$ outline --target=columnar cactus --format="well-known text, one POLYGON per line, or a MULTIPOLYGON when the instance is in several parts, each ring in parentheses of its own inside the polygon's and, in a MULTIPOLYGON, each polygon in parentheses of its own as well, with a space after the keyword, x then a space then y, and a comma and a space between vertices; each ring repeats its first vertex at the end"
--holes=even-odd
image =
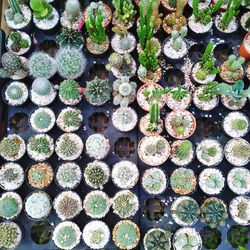
POLYGON ((179 33, 177 30, 172 31, 171 36, 172 36, 173 44, 173 48, 177 51, 181 49, 183 44, 183 40, 187 34, 187 27, 182 27, 179 33))
POLYGON ((81 9, 80 4, 78 0, 67 0, 65 7, 65 12, 66 10, 67 18, 71 21, 69 22, 73 22, 76 21, 79 17, 81 13, 81 9))
POLYGON ((87 82, 86 90, 84 94, 86 98, 89 103, 95 106, 99 106, 102 105, 107 102, 110 98, 111 89, 109 86, 109 82, 107 79, 103 80, 97 77, 95 77, 95 79, 91 81, 87 82))
POLYGON ((87 63, 87 61, 85 57, 81 51, 74 48, 66 47, 65 48, 61 48, 58 52, 56 60, 57 60, 58 70, 59 74, 64 78, 69 79, 75 79, 81 76, 84 71, 85 71, 87 63))
POLYGON ((22 23, 25 19, 24 15, 23 14, 19 3, 18 0, 8 0, 8 3, 11 9, 11 12, 10 10, 6 10, 5 13, 6 18, 11 21, 14 21, 15 25, 16 24, 22 23))
POLYGON ((178 157, 180 159, 184 159, 189 155, 190 151, 192 148, 192 143, 190 141, 186 140, 182 141, 177 147, 175 153, 176 157, 178 157))
POLYGON ((56 72, 57 69, 56 64, 54 59, 52 58, 47 54, 43 52, 37 51, 39 52, 34 52, 30 58, 29 61, 28 65, 31 76, 32 75, 36 78, 44 78, 48 79, 52 77, 56 72))
POLYGON ((37 79, 33 81, 31 90, 33 91, 37 94, 41 96, 45 96, 50 94, 53 89, 52 85, 49 80, 48 80, 44 78, 37 78, 37 79))

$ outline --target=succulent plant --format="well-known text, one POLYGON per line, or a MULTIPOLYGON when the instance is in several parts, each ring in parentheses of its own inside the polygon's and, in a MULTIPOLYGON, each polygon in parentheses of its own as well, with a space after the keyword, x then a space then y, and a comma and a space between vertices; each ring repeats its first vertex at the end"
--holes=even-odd
POLYGON ((177 236, 175 241, 179 243, 178 244, 180 247, 180 249, 199 249, 199 248, 201 244, 198 238, 197 237, 197 236, 186 234, 181 234, 177 236))
POLYGON ((245 130, 248 126, 248 122, 244 119, 236 119, 232 120, 232 128, 237 131, 245 130))
MULTIPOLYGON (((64 47, 71 46, 78 49, 79 48, 80 48, 82 44, 83 46, 84 40, 82 36, 81 32, 78 31, 74 29, 62 28, 62 30, 60 34, 56 37, 57 41, 61 47, 64 47)), ((68 2, 70 2, 69 0, 68 2)))
POLYGON ((76 109, 72 110, 68 110, 65 112, 64 113, 62 119, 65 126, 71 127, 75 127, 79 126, 80 123, 81 125, 81 111, 76 109))
POLYGON ((6 91, 6 95, 11 99, 16 100, 20 99, 23 95, 23 91, 20 86, 16 85, 11 85, 7 87, 6 91))
POLYGON ((156 155, 157 149, 155 144, 150 144, 146 146, 145 149, 145 153, 150 156, 154 155, 155 153, 156 155))
POLYGON ((48 79, 52 77, 56 72, 57 68, 56 65, 55 60, 45 53, 40 51, 36 52, 34 52, 29 59, 28 67, 29 67, 30 74, 34 76, 36 78, 44 78, 48 79))
POLYGON ((245 159, 250 158, 250 145, 240 144, 235 146, 234 146, 232 150, 232 155, 235 157, 242 159, 242 158, 245 159))
POLYGON ((243 170, 242 172, 240 168, 238 171, 235 171, 232 182, 233 185, 238 188, 243 189, 247 188, 248 185, 245 173, 243 170))
POLYGON ((181 160, 185 159, 189 154, 192 149, 192 144, 189 140, 185 140, 183 141, 179 144, 175 150, 175 153, 176 157, 180 159, 181 160))
POLYGON ((21 34, 21 33, 16 31, 12 31, 9 36, 9 38, 12 42, 10 49, 15 52, 19 52, 22 48, 27 48, 29 47, 29 43, 27 39, 22 39, 21 34))
POLYGON ((51 82, 45 78, 38 78, 33 81, 31 89, 37 94, 41 96, 46 96, 50 94, 53 89, 51 82))
POLYGON ((180 220, 189 225, 194 223, 198 218, 200 214, 200 210, 198 205, 193 199, 189 198, 185 199, 184 199, 177 205, 176 210, 172 210, 172 213, 176 215, 180 220))
POLYGON ((4 222, 0 224, 0 247, 5 249, 9 249, 13 247, 13 245, 15 246, 18 235, 18 231, 15 225, 13 225, 14 223, 13 224, 8 222, 4 222))
POLYGON ((7 219, 10 219, 17 214, 19 207, 19 205, 16 199, 12 197, 7 196, 5 197, 0 199, 0 216, 7 219))
POLYGON ((168 0, 168 5, 172 8, 176 8, 176 0, 168 0))
POLYGON ((36 152, 40 154, 47 154, 51 151, 50 147, 50 143, 47 137, 45 136, 38 137, 34 136, 29 139, 29 145, 31 150, 36 152))
POLYGON ((80 4, 78 0, 67 0, 66 2, 65 9, 67 16, 67 18, 71 21, 69 22, 73 22, 77 21, 81 13, 81 9, 80 4))
POLYGON ((244 200, 240 201, 237 205, 238 215, 240 219, 244 220, 248 220, 248 213, 249 205, 248 201, 244 200))
POLYGON ((146 68, 147 67, 145 67, 142 65, 140 65, 138 69, 137 73, 139 77, 144 78, 146 77, 148 72, 146 68))
POLYGON ((53 9, 52 5, 51 5, 45 0, 30 0, 30 6, 33 11, 33 14, 36 19, 40 20, 47 19, 51 19, 52 15, 52 11, 53 9))
POLYGON ((78 83, 76 81, 72 80, 63 80, 65 81, 61 82, 59 90, 59 96, 66 100, 77 99, 80 97, 80 87, 78 83))
POLYGON ((89 103, 95 106, 100 106, 106 103, 110 98, 111 88, 109 87, 109 83, 108 79, 103 80, 98 77, 96 77, 91 81, 87 82, 86 89, 84 93, 84 94, 86 98, 89 103))
POLYGON ((180 85, 178 83, 177 88, 172 89, 170 92, 172 94, 172 98, 175 100, 180 101, 184 98, 187 97, 189 92, 184 88, 180 85))
POLYGON ((84 71, 85 71, 87 63, 87 61, 83 53, 79 50, 74 48, 69 47, 65 47, 59 49, 56 59, 57 60, 58 70, 59 74, 64 78, 69 79, 75 79, 81 76, 84 71))
POLYGON ((16 173, 14 168, 9 168, 5 170, 4 173, 4 179, 9 182, 12 182, 16 180, 20 177, 18 173, 16 173))
POLYGON ((180 117, 177 113, 177 115, 171 119, 170 123, 172 127, 172 128, 175 132, 176 134, 181 135, 185 132, 185 130, 190 124, 189 120, 185 119, 185 117, 181 116, 180 117))
POLYGON ((237 78, 238 74, 238 72, 237 71, 241 69, 242 65, 245 61, 246 60, 242 57, 239 57, 238 60, 236 56, 232 54, 228 58, 228 71, 227 76, 230 78, 237 78))
POLYGON ((177 30, 173 30, 171 34, 171 35, 173 42, 173 48, 177 51, 181 49, 183 45, 184 40, 183 40, 187 34, 187 27, 182 27, 180 31, 178 32, 177 30))
POLYGON ((227 209, 226 206, 223 201, 217 198, 213 197, 206 199, 203 203, 201 207, 201 217, 203 221, 213 228, 219 225, 224 225, 225 221, 228 217, 227 209))
POLYGON ((25 19, 24 14, 23 14, 19 3, 18 0, 8 0, 8 3, 11 9, 12 10, 6 10, 5 13, 4 12, 6 18, 10 21, 14 21, 15 24, 23 23, 21 22, 25 21, 25 19))
POLYGON ((128 77, 125 77, 121 79, 117 79, 117 80, 113 82, 113 104, 116 105, 121 105, 121 107, 127 107, 129 104, 130 103, 134 101, 136 95, 136 91, 137 85, 135 82, 131 82, 128 77))
POLYGON ((0 146, 0 150, 2 154, 2 155, 6 155, 8 157, 13 157, 17 155, 18 155, 20 148, 20 142, 14 138, 5 138, 1 141, 0 146))
POLYGON ((49 113, 45 111, 40 111, 42 112, 37 113, 34 118, 34 122, 35 126, 39 129, 45 129, 49 127, 52 121, 52 118, 49 113))
POLYGON ((62 154, 64 156, 69 157, 73 155, 75 155, 75 154, 77 150, 77 146, 76 142, 72 140, 69 136, 65 136, 64 135, 63 140, 60 144, 59 148, 60 154, 62 154))
POLYGON ((171 244, 171 238, 172 234, 171 232, 166 230, 167 231, 165 231, 161 229, 156 228, 152 229, 146 234, 143 242, 146 250, 152 250, 165 249, 169 249, 171 244))
POLYGON ((207 160, 205 161, 210 161, 210 157, 214 157, 217 153, 217 148, 214 146, 210 147, 204 146, 202 147, 201 148, 201 155, 202 159, 207 160))
POLYGON ((209 227, 210 226, 205 226, 200 233, 202 238, 202 242, 203 246, 207 249, 217 249, 220 244, 222 240, 222 235, 220 231, 218 229, 209 227))
POLYGON ((227 235, 227 242, 230 243, 228 244, 234 248, 241 249, 243 249, 241 250, 247 249, 246 246, 249 240, 249 231, 247 227, 242 226, 238 225, 234 225, 228 230, 227 235))

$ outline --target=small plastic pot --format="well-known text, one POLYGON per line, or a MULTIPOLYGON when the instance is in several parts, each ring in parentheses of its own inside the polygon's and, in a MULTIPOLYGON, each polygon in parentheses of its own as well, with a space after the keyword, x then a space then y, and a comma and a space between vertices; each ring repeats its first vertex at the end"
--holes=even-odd
POLYGON ((250 34, 250 32, 248 32, 244 38, 244 39, 241 45, 239 50, 239 54, 240 56, 246 58, 244 59, 249 60, 250 58, 250 50, 247 49, 247 43, 248 37, 250 34))

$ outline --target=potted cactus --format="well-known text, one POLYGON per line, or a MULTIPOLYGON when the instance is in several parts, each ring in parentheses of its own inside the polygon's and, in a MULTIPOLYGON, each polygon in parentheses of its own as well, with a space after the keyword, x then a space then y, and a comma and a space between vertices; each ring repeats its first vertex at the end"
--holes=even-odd
POLYGON ((59 97, 62 102, 67 105, 74 105, 78 104, 81 100, 82 98, 81 89, 78 83, 79 82, 77 82, 73 80, 63 80, 65 81, 61 82, 59 89, 59 97))
POLYGON ((163 52, 165 56, 169 59, 173 61, 178 61, 182 59, 187 55, 188 51, 188 45, 185 39, 185 38, 187 34, 187 28, 185 27, 183 27, 179 30, 181 31, 173 30, 171 34, 171 38, 167 38, 164 42, 163 47, 163 52))
POLYGON ((22 55, 28 52, 31 46, 31 40, 30 36, 26 33, 22 31, 12 31, 9 35, 6 40, 6 46, 7 50, 14 53, 18 55, 22 55))
POLYGON ((31 21, 32 15, 31 11, 29 7, 23 4, 20 4, 18 0, 8 0, 8 3, 10 8, 5 10, 4 12, 4 16, 6 23, 8 26, 10 28, 15 30, 24 29, 29 25, 31 21))
POLYGON ((163 23, 162 25, 164 30, 167 34, 171 34, 173 30, 180 31, 183 26, 186 26, 187 21, 183 14, 184 8, 186 4, 186 0, 176 0, 176 11, 170 14, 166 15, 167 16, 163 19, 163 23))
POLYGON ((77 30, 79 25, 81 14, 81 8, 80 4, 78 0, 67 0, 65 4, 65 9, 61 16, 60 20, 61 26, 67 29, 72 29, 77 30))
POLYGON ((239 12, 239 8, 241 4, 242 1, 240 0, 229 0, 227 6, 226 11, 224 12, 219 13, 215 18, 214 23, 217 31, 220 35, 224 36, 229 35, 237 31, 238 27, 239 27, 238 22, 236 17, 239 12))
POLYGON ((124 77, 128 77, 130 78, 134 76, 136 72, 136 63, 132 56, 129 54, 127 54, 121 55, 117 53, 113 53, 109 56, 108 61, 108 65, 107 63, 106 68, 107 70, 112 72, 115 77, 120 79, 124 77))
POLYGON ((86 42, 86 46, 89 52, 95 55, 100 55, 104 53, 108 50, 109 46, 109 40, 107 35, 106 34, 105 29, 102 25, 104 19, 102 13, 102 8, 99 6, 97 10, 97 14, 96 17, 93 13, 89 14, 89 18, 85 20, 85 22, 88 34, 88 37, 86 42))
POLYGON ((112 3, 115 9, 114 14, 113 12, 112 24, 121 28, 125 27, 128 29, 132 27, 133 26, 136 13, 136 11, 132 2, 132 0, 113 0, 112 3))
POLYGON ((214 80, 215 78, 217 73, 219 73, 219 71, 215 66, 215 59, 213 55, 214 44, 213 43, 209 43, 206 48, 201 60, 201 61, 195 64, 194 65, 192 69, 191 77, 194 82, 195 83, 202 84, 206 84, 209 82, 215 81, 214 80))
POLYGON ((86 82, 86 88, 84 92, 85 97, 88 102, 92 105, 95 106, 100 106, 106 103, 110 98, 111 88, 110 88, 108 79, 103 80, 97 77, 96 77, 91 81, 86 82))
POLYGON ((222 64, 220 67, 220 74, 219 74, 222 80, 228 83, 232 83, 231 84, 239 80, 243 79, 244 75, 244 70, 242 66, 242 65, 245 61, 246 60, 242 57, 238 57, 238 58, 234 55, 230 55, 226 61, 222 63, 222 64))
POLYGON ((137 85, 136 83, 129 80, 129 77, 123 77, 123 78, 115 80, 113 83, 113 93, 112 91, 113 99, 113 104, 115 105, 119 105, 122 107, 126 107, 130 104, 134 102, 136 95, 136 91, 137 85))
MULTIPOLYGON (((167 12, 167 13, 174 12, 176 11, 177 3, 177 1, 175 0, 160 0, 161 2, 161 3, 167 12)), ((187 0, 185 1, 185 5, 187 4, 187 0)))
POLYGON ((135 49, 136 45, 136 40, 135 36, 131 33, 126 30, 128 29, 124 27, 120 28, 117 26, 116 26, 112 28, 112 31, 116 33, 115 34, 112 38, 111 42, 111 46, 114 51, 120 54, 123 54, 130 53, 135 49))
POLYGON ((0 78, 11 78, 14 80, 19 80, 24 78, 28 75, 27 64, 27 59, 23 57, 21 57, 11 52, 7 52, 2 55, 1 61, 3 68, 0 68, 0 78))

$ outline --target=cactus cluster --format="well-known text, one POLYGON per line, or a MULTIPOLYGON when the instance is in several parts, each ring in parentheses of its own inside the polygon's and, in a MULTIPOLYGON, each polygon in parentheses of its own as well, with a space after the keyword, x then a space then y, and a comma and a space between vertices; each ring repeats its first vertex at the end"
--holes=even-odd
POLYGON ((36 78, 44 78, 48 79, 50 78, 55 74, 57 69, 55 60, 45 53, 40 51, 36 52, 34 52, 29 59, 28 67, 29 67, 30 74, 36 78))
POLYGON ((166 143, 162 140, 160 139, 154 142, 156 143, 153 144, 148 144, 145 148, 145 154, 149 155, 147 156, 152 156, 156 154, 161 154, 165 152, 166 148, 166 143))
POLYGON ((45 78, 38 78, 33 81, 31 89, 38 95, 42 96, 46 96, 50 94, 52 92, 53 88, 53 87, 50 81, 45 78))
POLYGON ((50 148, 50 142, 46 136, 38 136, 40 137, 34 136, 29 139, 29 146, 31 150, 37 152, 39 154, 46 154, 50 153, 51 149, 50 148))
POLYGON ((182 160, 188 157, 189 154, 192 149, 192 143, 188 140, 184 140, 179 143, 181 144, 178 144, 176 148, 174 154, 175 152, 175 156, 179 159, 182 160))
POLYGON ((45 111, 40 111, 42 112, 38 112, 34 117, 34 122, 35 126, 39 129, 47 129, 50 125, 52 121, 52 118, 49 113, 45 111))
POLYGON ((8 3, 10 7, 10 9, 7 9, 4 14, 7 19, 7 20, 12 21, 16 24, 19 24, 25 21, 25 19, 24 14, 23 14, 18 0, 8 0, 8 3))
POLYGON ((228 59, 228 71, 227 75, 228 77, 233 79, 238 77, 239 72, 237 71, 241 70, 242 66, 242 65, 245 61, 246 60, 242 57, 238 57, 238 58, 234 55, 230 55, 228 59))
POLYGON ((98 1, 100 2, 91 2, 87 9, 87 14, 90 15, 88 16, 93 15, 94 18, 96 18, 98 14, 99 9, 100 10, 102 15, 104 19, 106 18, 107 14, 104 10, 104 5, 102 1, 98 1))
POLYGON ((84 41, 82 34, 78 31, 74 29, 66 28, 62 28, 61 33, 56 37, 57 41, 61 47, 64 47, 71 46, 78 49, 79 48, 83 45, 84 41))
POLYGON ((77 49, 69 47, 65 47, 59 49, 56 59, 58 67, 58 71, 60 75, 64 78, 69 79, 75 79, 81 76, 84 71, 85 71, 87 63, 87 61, 85 57, 81 51, 77 49))
POLYGON ((81 9, 80 4, 78 0, 67 0, 65 6, 65 11, 67 15, 67 19, 72 23, 78 20, 78 19, 81 14, 81 9))
POLYGON ((177 51, 181 49, 183 45, 184 39, 186 37, 187 33, 187 27, 182 27, 179 32, 177 30, 173 30, 171 33, 172 42, 173 44, 173 48, 177 51))
POLYGON ((211 197, 211 198, 206 199, 203 203, 201 207, 201 217, 204 222, 208 224, 212 228, 220 225, 224 225, 225 221, 228 217, 227 209, 226 206, 223 201, 215 197, 211 197))
POLYGON ((16 73, 20 70, 24 70, 24 68, 20 57, 17 55, 11 52, 7 52, 2 55, 2 60, 1 60, 3 68, 0 69, 0 78, 6 78, 10 77, 16 73))
POLYGON ((63 80, 65 81, 61 82, 59 90, 59 95, 62 99, 67 100, 74 100, 80 98, 80 87, 78 83, 76 81, 72 80, 63 80))
POLYGON ((30 0, 30 6, 33 11, 33 14, 36 19, 41 20, 46 19, 50 19, 52 16, 53 7, 46 1, 48 0, 30 0))
POLYGON ((2 222, 0 225, 0 248, 9 249, 16 245, 16 241, 18 237, 18 233, 17 226, 13 223, 6 222, 2 222))
POLYGON ((117 80, 113 82, 113 104, 116 105, 121 105, 121 107, 126 107, 135 100, 136 95, 136 91, 137 85, 135 82, 131 82, 128 77, 124 77, 121 79, 117 79, 117 80))
POLYGON ((10 196, 6 196, 6 197, 0 199, 0 217, 8 219, 14 218, 13 217, 18 213, 19 209, 19 205, 16 199, 10 196))
POLYGON ((6 94, 9 98, 13 100, 17 100, 21 99, 23 95, 23 91, 20 86, 12 84, 13 85, 8 86, 6 90, 6 94))
POLYGON ((61 154, 66 157, 70 157, 76 154, 77 150, 77 146, 76 142, 69 137, 70 136, 64 136, 62 142, 60 143, 59 150, 60 154, 61 154))
POLYGON ((247 220, 247 222, 249 217, 248 212, 249 206, 249 202, 248 200, 244 200, 244 199, 240 201, 239 202, 237 205, 238 214, 239 218, 243 220, 247 220))
POLYGON ((176 116, 171 119, 170 123, 172 127, 172 128, 177 135, 181 135, 184 134, 185 130, 190 126, 190 121, 186 119, 184 118, 186 117, 180 116, 177 114, 176 116))
POLYGON ((74 182, 77 178, 77 170, 74 165, 68 164, 63 164, 65 165, 61 165, 59 170, 58 171, 56 175, 56 177, 58 181, 66 184, 74 182))
POLYGON ((29 47, 29 43, 28 40, 24 39, 23 38, 22 40, 21 33, 16 31, 12 31, 9 36, 9 38, 12 42, 11 47, 10 45, 10 49, 14 52, 18 52, 23 48, 27 48, 29 47))
POLYGON ((86 89, 84 93, 85 96, 87 101, 91 104, 95 106, 100 106, 106 103, 110 98, 111 90, 108 79, 103 80, 98 77, 95 77, 92 81, 88 81, 86 84, 86 89))
POLYGON ((3 139, 0 144, 0 149, 1 155, 6 156, 9 158, 14 157, 17 155, 18 155, 20 148, 20 144, 21 144, 18 138, 9 138, 7 137, 3 139))
POLYGON ((82 119, 81 118, 81 111, 77 109, 71 109, 66 111, 65 111, 62 117, 63 124, 68 127, 78 127, 81 123, 82 119))

